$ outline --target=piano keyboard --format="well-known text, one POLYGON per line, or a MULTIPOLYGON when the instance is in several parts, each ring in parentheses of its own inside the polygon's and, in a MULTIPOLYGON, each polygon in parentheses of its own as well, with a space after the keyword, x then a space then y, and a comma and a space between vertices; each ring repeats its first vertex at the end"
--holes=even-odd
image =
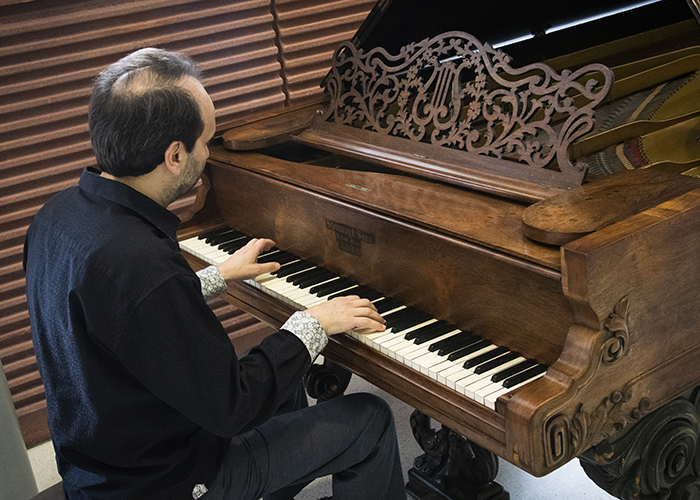
MULTIPOLYGON (((274 248, 258 256, 258 262, 275 261, 281 264, 279 271, 262 275, 247 283, 299 310, 303 310, 321 302, 342 295, 357 295, 371 300, 386 322, 387 331, 379 332, 347 332, 355 339, 428 376, 473 400, 494 410, 497 398, 544 375, 547 367, 469 332, 461 330, 443 320, 439 320, 368 287, 354 282, 281 249, 274 248)), ((181 248, 208 263, 218 265, 252 239, 238 230, 224 228, 179 242, 181 248)))

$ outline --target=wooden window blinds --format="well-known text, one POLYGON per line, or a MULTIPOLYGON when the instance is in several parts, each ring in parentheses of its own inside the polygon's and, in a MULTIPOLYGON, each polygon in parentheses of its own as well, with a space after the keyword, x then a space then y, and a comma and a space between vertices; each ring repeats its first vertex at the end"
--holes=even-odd
MULTIPOLYGON (((0 359, 6 373, 25 441, 30 446, 48 438, 44 394, 33 353, 22 269, 22 247, 25 232, 39 208, 55 193, 75 184, 83 168, 95 164, 90 146, 87 125, 87 103, 92 78, 104 67, 129 52, 147 45, 187 52, 200 63, 204 71, 203 82, 217 107, 217 128, 221 131, 232 125, 301 105, 322 95, 319 84, 329 68, 333 49, 342 41, 351 38, 373 6, 376 0, 146 0, 115 2, 99 0, 0 0, 0 359)), ((232 337, 248 333, 265 334, 268 327, 222 301, 212 305, 232 337)))

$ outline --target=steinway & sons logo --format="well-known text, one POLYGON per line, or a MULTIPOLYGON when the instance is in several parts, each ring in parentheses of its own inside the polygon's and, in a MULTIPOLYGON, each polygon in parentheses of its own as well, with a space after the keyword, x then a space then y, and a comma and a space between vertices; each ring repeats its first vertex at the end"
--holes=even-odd
POLYGON ((353 227, 327 219, 326 220, 326 228, 335 232, 337 242, 340 249, 341 250, 357 256, 361 256, 362 243, 375 244, 375 239, 374 235, 353 227))

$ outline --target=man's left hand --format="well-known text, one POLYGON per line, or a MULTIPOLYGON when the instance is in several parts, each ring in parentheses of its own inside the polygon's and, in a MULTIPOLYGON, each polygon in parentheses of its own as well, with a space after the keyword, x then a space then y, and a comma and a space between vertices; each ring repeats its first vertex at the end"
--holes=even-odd
POLYGON ((257 258, 263 252, 268 250, 274 246, 275 242, 269 239, 263 239, 253 238, 247 245, 235 252, 232 256, 216 267, 226 281, 252 279, 262 274, 274 272, 280 268, 280 264, 276 262, 264 263, 258 263, 257 258))

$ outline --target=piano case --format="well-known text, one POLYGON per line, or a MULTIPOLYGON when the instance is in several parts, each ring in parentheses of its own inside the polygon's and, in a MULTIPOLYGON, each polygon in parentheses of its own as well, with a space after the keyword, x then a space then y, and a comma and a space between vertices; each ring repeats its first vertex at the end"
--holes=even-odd
MULTIPOLYGON (((279 249, 375 292, 418 315, 424 323, 442 322, 542 368, 535 378, 485 395, 462 382, 474 372, 434 372, 427 351, 417 359, 409 355, 411 339, 381 339, 363 331, 334 336, 323 355, 418 409, 411 422, 426 454, 417 461, 408 490, 417 497, 430 493, 445 498, 508 498, 494 483, 498 456, 534 475, 545 475, 578 456, 591 479, 618 498, 695 498, 700 492, 698 456, 700 356, 700 180, 694 175, 700 162, 698 121, 700 116, 697 8, 681 0, 558 2, 379 1, 352 41, 339 47, 325 82, 329 101, 225 131, 210 153, 206 203, 181 230, 183 248, 194 268, 223 257, 202 248, 195 235, 223 226, 252 236, 274 238, 279 249), (431 418, 445 426, 440 430, 430 427, 431 418)), ((261 281, 229 284, 228 301, 276 327, 309 298, 289 300, 261 281)))

